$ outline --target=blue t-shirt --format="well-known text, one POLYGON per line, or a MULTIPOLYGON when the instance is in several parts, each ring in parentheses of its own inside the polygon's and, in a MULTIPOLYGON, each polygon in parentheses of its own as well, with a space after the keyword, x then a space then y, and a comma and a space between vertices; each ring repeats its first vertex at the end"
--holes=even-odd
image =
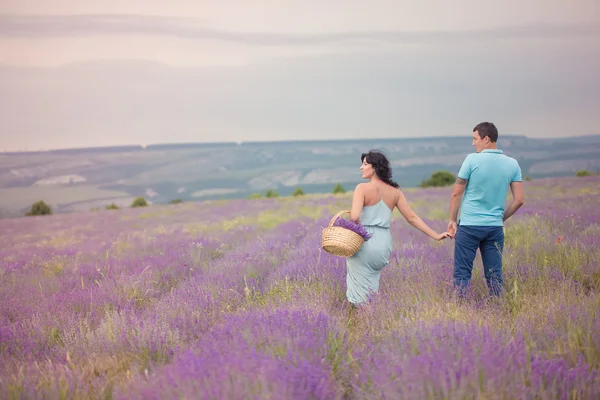
POLYGON ((503 214, 510 183, 514 181, 521 182, 522 178, 520 166, 516 160, 503 154, 502 150, 492 149, 487 149, 477 153, 469 154, 465 159, 458 173, 458 177, 468 181, 461 204, 459 225, 482 226, 503 226, 503 214))

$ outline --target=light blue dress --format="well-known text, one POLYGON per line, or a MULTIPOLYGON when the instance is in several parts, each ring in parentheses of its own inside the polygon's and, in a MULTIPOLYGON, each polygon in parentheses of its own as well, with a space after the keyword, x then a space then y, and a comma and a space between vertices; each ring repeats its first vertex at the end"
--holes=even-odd
POLYGON ((364 206, 360 216, 360 222, 372 236, 369 240, 364 243, 357 253, 346 259, 347 273, 347 298, 351 303, 358 305, 368 300, 369 296, 378 292, 381 271, 389 262, 389 257, 392 250, 392 237, 389 230, 392 212, 382 198, 378 203, 370 206, 364 206))

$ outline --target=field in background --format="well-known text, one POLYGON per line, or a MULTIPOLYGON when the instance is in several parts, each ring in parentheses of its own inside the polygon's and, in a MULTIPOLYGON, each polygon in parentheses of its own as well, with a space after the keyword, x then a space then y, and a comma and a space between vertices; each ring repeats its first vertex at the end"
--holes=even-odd
MULTIPOLYGON (((0 189, 0 209, 22 211, 26 208, 28 212, 32 204, 41 200, 56 207, 59 204, 63 205, 61 212, 78 211, 89 211, 95 207, 102 208, 114 202, 123 207, 128 207, 135 198, 126 193, 110 190, 100 189, 96 187, 88 185, 79 185, 71 187, 52 186, 44 187, 22 187, 6 188, 0 189)), ((11 217, 17 217, 16 212, 11 217)), ((19 216, 25 215, 21 212, 19 216)))
MULTIPOLYGON (((35 201, 42 200, 51 206, 54 213, 88 211, 115 203, 121 207, 129 207, 133 198, 140 196, 155 204, 166 204, 175 199, 188 201, 230 199, 242 199, 258 193, 264 195, 269 189, 287 197, 299 187, 306 193, 330 193, 338 183, 351 191, 360 181, 360 154, 374 148, 383 150, 391 161, 395 179, 403 187, 417 187, 435 171, 444 170, 456 174, 466 155, 472 152, 471 134, 468 130, 465 136, 436 138, 428 137, 349 140, 174 144, 60 150, 44 152, 0 154, 0 218, 19 217, 24 215, 35 201)), ((524 177, 537 178, 574 176, 578 170, 588 170, 593 174, 600 170, 600 135, 540 139, 503 134, 498 145, 506 154, 518 160, 524 177)))
MULTIPOLYGON (((507 224, 504 271, 507 293, 500 299, 488 299, 479 255, 468 300, 459 304, 451 291, 453 241, 435 242, 411 227, 395 212, 393 224, 394 252, 382 275, 381 292, 370 305, 353 312, 345 301, 345 260, 320 251, 320 232, 336 211, 350 208, 351 195, 220 201, 0 220, 0 398, 201 398, 205 399, 272 398, 372 399, 395 398, 499 398, 590 399, 600 397, 600 214, 597 204, 600 193, 600 176, 581 178, 544 179, 525 182, 526 204, 507 224)), ((440 232, 446 228, 449 189, 407 189, 406 196, 419 215, 440 232)))

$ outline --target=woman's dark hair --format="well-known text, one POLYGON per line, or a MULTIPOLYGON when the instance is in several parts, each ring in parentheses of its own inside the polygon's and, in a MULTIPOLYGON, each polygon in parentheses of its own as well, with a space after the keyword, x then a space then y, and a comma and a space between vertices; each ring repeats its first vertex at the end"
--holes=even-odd
POLYGON ((392 179, 392 172, 389 160, 387 158, 381 151, 377 150, 372 150, 367 153, 361 154, 361 163, 366 159, 367 163, 371 164, 376 174, 381 180, 390 185, 396 188, 399 188, 399 184, 392 179))

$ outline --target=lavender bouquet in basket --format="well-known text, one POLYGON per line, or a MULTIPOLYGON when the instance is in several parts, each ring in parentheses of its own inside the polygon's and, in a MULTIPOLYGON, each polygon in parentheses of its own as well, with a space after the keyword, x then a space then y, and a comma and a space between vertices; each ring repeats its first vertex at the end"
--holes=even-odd
POLYGON ((364 242, 370 239, 371 235, 361 223, 339 218, 339 216, 346 213, 350 214, 351 210, 344 210, 339 212, 332 218, 327 227, 323 229, 322 234, 321 247, 328 253, 338 256, 349 257, 353 255, 360 249, 364 242))
POLYGON ((368 232, 364 226, 358 222, 355 222, 351 220, 340 218, 338 218, 333 225, 347 229, 352 231, 356 233, 362 237, 366 242, 370 239, 372 235, 368 232))

